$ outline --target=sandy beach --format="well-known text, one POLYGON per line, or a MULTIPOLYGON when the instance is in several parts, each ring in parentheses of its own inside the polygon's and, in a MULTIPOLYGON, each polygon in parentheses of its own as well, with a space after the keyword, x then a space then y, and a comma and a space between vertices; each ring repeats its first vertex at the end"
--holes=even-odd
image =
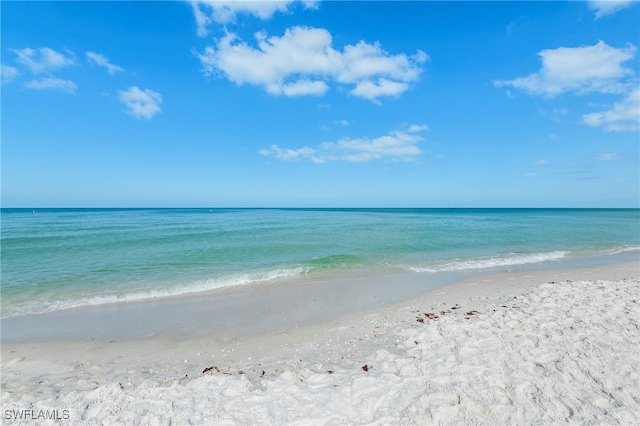
MULTIPOLYGON (((204 332, 196 326, 143 336, 149 330, 133 325, 123 339, 113 339, 107 334, 86 335, 81 327, 65 335, 56 331, 30 339, 7 338, 3 319, 2 370, 2 415, 4 424, 366 424, 546 424, 563 422, 586 424, 639 424, 640 416, 640 264, 633 262, 576 269, 519 271, 467 276, 463 280, 433 289, 413 298, 363 309, 337 310, 326 316, 318 315, 337 303, 318 285, 316 291, 321 298, 306 300, 307 292, 289 300, 293 310, 307 308, 307 315, 291 316, 289 327, 257 312, 251 322, 257 326, 204 332)), ((68 323, 104 320, 104 312, 71 310, 65 313, 68 323)), ((176 310, 196 309, 198 297, 175 302, 176 310)), ((265 299, 277 286, 259 293, 265 304, 272 299, 265 299)), ((171 323, 172 313, 165 305, 165 323, 171 323)), ((406 274, 406 280, 415 279, 421 274, 406 274)))
POLYGON ((0 181, 0 426, 27 425, 256 425, 437 425, 468 426, 640 425, 640 0, 536 1, 338 1, 303 0, 75 1, 0 1, 1 174, 0 181))

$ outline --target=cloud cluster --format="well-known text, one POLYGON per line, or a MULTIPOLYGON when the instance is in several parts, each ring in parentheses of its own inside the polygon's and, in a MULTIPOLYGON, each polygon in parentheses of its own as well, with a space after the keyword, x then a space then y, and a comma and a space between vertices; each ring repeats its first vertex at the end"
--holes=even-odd
POLYGON ((639 1, 637 0, 589 0, 589 7, 595 11, 595 15, 596 20, 604 16, 611 15, 617 12, 622 9, 630 6, 639 1))
POLYGON ((384 51, 379 43, 371 44, 361 41, 355 45, 347 45, 340 51, 332 48, 332 36, 327 30, 319 28, 295 27, 286 30, 282 37, 269 37, 263 32, 255 33, 257 47, 252 47, 233 33, 228 33, 213 46, 206 47, 204 52, 197 54, 206 76, 222 76, 237 84, 250 84, 260 86, 269 94, 286 96, 323 95, 329 88, 329 83, 333 82, 351 87, 350 93, 355 96, 374 101, 383 96, 397 96, 409 89, 411 83, 417 80, 422 70, 420 65, 428 59, 427 54, 419 50, 412 57, 402 54, 392 55, 384 51))
MULTIPOLYGON (((75 64, 75 55, 69 51, 62 53, 48 47, 43 47, 36 49, 29 48, 19 49, 11 49, 16 56, 16 62, 24 67, 34 77, 23 84, 27 88, 37 90, 57 90, 72 94, 76 92, 77 86, 73 81, 60 78, 53 75, 53 73, 63 68, 71 66, 75 64)), ((2 80, 3 84, 11 82, 20 74, 17 68, 5 65, 2 65, 2 80)))
MULTIPOLYGON (((236 15, 241 14, 249 14, 261 19, 269 19, 275 12, 286 12, 294 4, 294 0, 281 0, 255 1, 233 0, 206 0, 202 1, 191 1, 191 3, 197 27, 197 34, 202 37, 208 34, 207 26, 214 22, 222 24, 227 24, 235 22, 236 15)), ((305 8, 314 9, 318 7, 318 2, 313 0, 306 0, 301 2, 305 8)))
POLYGON ((630 44, 623 48, 614 48, 599 40, 595 45, 570 48, 545 49, 539 53, 542 63, 540 70, 525 77, 521 77, 511 80, 501 80, 493 82, 496 87, 512 87, 536 95, 552 98, 567 92, 574 92, 581 95, 589 93, 622 94, 624 99, 614 105, 612 110, 583 115, 583 123, 595 127, 602 127, 608 131, 637 131, 639 121, 637 80, 634 69, 623 65, 635 57, 637 48, 630 44))
POLYGON ((139 119, 150 119, 155 115, 161 111, 160 106, 162 102, 162 96, 158 93, 149 89, 142 90, 136 86, 131 86, 125 91, 118 91, 119 99, 127 108, 127 113, 139 119))
MULTIPOLYGON (((78 87, 72 80, 64 79, 53 74, 64 68, 76 65, 76 55, 72 52, 68 50, 64 53, 60 52, 48 47, 43 47, 35 49, 31 48, 15 49, 10 49, 16 54, 16 62, 24 67, 34 77, 23 84, 27 88, 37 90, 57 90, 72 94, 76 92, 78 87)), ((86 55, 89 62, 106 68, 111 75, 124 69, 111 63, 106 56, 89 50, 86 55)), ((2 80, 3 84, 13 81, 19 74, 18 69, 14 67, 2 64, 2 80)))
POLYGON ((386 135, 372 139, 366 138, 343 138, 336 142, 323 142, 317 148, 305 147, 294 149, 287 149, 274 145, 267 149, 260 150, 260 154, 264 156, 271 156, 286 161, 292 161, 307 158, 316 163, 324 163, 328 161, 367 162, 376 160, 399 161, 414 161, 422 152, 417 144, 425 139, 416 133, 428 130, 426 125, 412 125, 405 131, 394 131, 386 135))
MULTIPOLYGON (((28 48, 11 50, 16 54, 16 62, 21 65, 31 74, 32 78, 24 83, 24 87, 35 90, 55 90, 73 94, 77 91, 78 87, 73 81, 57 77, 53 73, 59 71, 65 67, 76 65, 76 55, 70 51, 62 53, 48 47, 42 47, 37 49, 28 48)), ((161 111, 162 96, 157 92, 147 89, 143 90, 135 86, 131 86, 125 91, 118 91, 118 100, 125 105, 127 113, 139 119, 150 119, 161 111)), ((92 51, 85 52, 87 63, 104 68, 112 75, 118 72, 124 72, 123 68, 110 62, 109 58, 103 54, 92 51)), ((17 78, 20 73, 17 68, 3 64, 1 68, 2 74, 2 84, 10 83, 17 78)))

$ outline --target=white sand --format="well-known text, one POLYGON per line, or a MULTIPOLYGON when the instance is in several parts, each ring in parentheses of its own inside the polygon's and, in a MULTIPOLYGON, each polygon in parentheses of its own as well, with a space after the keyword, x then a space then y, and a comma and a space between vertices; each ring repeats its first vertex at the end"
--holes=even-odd
MULTIPOLYGON (((548 424, 553 423, 640 424, 640 265, 633 263, 588 269, 488 275, 479 275, 394 306, 348 315, 323 323, 256 336, 174 339, 143 339, 124 342, 65 342, 4 344, 2 348, 2 416, 4 424, 23 423, 12 418, 17 414, 39 415, 56 414, 70 418, 63 423, 106 424, 365 424, 548 424), (202 369, 216 366, 206 373, 202 369)), ((54 421, 28 421, 24 424, 46 424, 54 421)))

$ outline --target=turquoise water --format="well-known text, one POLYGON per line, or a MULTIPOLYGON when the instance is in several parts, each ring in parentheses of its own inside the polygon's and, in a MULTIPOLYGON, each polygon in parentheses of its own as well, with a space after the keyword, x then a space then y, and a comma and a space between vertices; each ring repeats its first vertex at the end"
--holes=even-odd
POLYGON ((431 274, 443 271, 466 271, 514 268, 577 258, 637 251, 640 247, 640 210, 544 209, 36 209, 2 209, 1 273, 2 317, 53 311, 73 307, 184 294, 249 283, 269 283, 282 278, 377 268, 405 273, 431 274))

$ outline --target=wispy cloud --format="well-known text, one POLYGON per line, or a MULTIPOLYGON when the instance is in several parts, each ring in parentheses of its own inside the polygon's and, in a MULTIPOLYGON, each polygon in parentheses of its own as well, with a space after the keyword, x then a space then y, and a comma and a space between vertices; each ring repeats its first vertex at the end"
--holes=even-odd
POLYGON ((507 34, 511 34, 514 28, 515 28, 519 21, 521 21, 525 19, 524 16, 521 16, 512 21, 505 27, 507 34))
POLYGON ((597 156, 596 155, 596 160, 601 161, 613 161, 620 160, 623 158, 617 154, 612 153, 608 153, 606 154, 601 154, 597 156))
POLYGON ((611 15, 617 12, 638 2, 638 0, 589 0, 589 7, 595 11, 595 20, 599 19, 604 16, 611 15))
POLYGON ((119 100, 127 107, 126 112, 131 115, 139 119, 150 119, 155 115, 161 111, 160 105, 162 102, 162 96, 158 93, 149 89, 142 90, 135 86, 131 86, 125 91, 119 91, 119 100))
POLYGON ((537 110, 539 115, 544 117, 549 116, 551 116, 554 121, 558 123, 562 122, 561 121, 560 117, 569 115, 569 110, 565 108, 554 108, 550 111, 548 111, 542 108, 538 108, 537 110))
POLYGON ((365 162, 382 159, 394 161, 411 161, 423 153, 417 145, 423 138, 419 136, 399 131, 383 136, 372 139, 364 138, 344 138, 336 142, 323 142, 320 146, 325 155, 324 160, 339 160, 351 162, 365 162))
POLYGON ((207 76, 222 76, 239 85, 244 83, 260 86, 269 94, 289 96, 322 95, 329 89, 329 83, 351 86, 350 94, 377 102, 382 96, 398 96, 410 88, 410 83, 417 81, 422 70, 420 65, 429 59, 426 53, 418 50, 414 55, 399 54, 393 55, 383 50, 379 43, 371 44, 361 41, 355 45, 347 45, 340 51, 332 48, 332 35, 324 28, 294 27, 286 30, 282 37, 269 37, 263 32, 255 33, 257 47, 252 47, 233 33, 229 33, 197 55, 207 76))
POLYGON ((77 85, 72 81, 59 78, 55 77, 43 77, 28 81, 23 85, 29 89, 42 90, 57 90, 72 94, 76 93, 77 85))
MULTIPOLYGON (((207 27, 214 22, 222 24, 229 24, 235 22, 236 15, 241 14, 248 14, 264 20, 271 18, 277 12, 287 12, 296 1, 292 0, 245 1, 243 0, 205 0, 203 1, 191 1, 192 8, 197 27, 197 34, 202 37, 208 34, 207 27)), ((301 2, 306 9, 317 9, 320 1, 306 0, 301 2)))
MULTIPOLYGON (((11 49, 16 55, 16 62, 24 67, 32 74, 37 77, 25 82, 24 86, 29 89, 40 90, 58 90, 66 93, 73 94, 77 91, 77 86, 73 81, 57 77, 52 73, 61 69, 75 64, 75 55, 69 51, 62 53, 48 47, 42 47, 35 49, 30 48, 16 49, 11 49)), ((13 67, 8 67, 7 70, 12 79, 18 75, 18 70, 13 67)), ((3 64, 3 83, 4 81, 5 66, 3 64)))
POLYGON ((1 76, 1 83, 3 84, 7 84, 11 82, 19 75, 19 71, 14 67, 6 65, 5 66, 4 64, 0 66, 1 76))
POLYGON ((292 161, 297 160, 301 158, 311 158, 313 161, 319 163, 324 161, 316 157, 316 150, 312 148, 306 147, 301 148, 297 149, 285 149, 281 148, 276 145, 272 145, 269 149, 260 150, 260 154, 264 156, 273 156, 279 159, 287 161, 292 161))
POLYGON ((350 125, 350 122, 346 120, 337 120, 333 122, 335 123, 334 124, 342 126, 346 126, 345 127, 350 125))
POLYGON ((586 114, 582 116, 584 124, 594 127, 602 127, 605 131, 616 132, 622 132, 627 131, 631 132, 636 131, 640 128, 640 88, 637 88, 632 91, 621 101, 614 104, 612 109, 605 111, 586 114))
POLYGON ((604 93, 620 93, 628 90, 629 84, 622 81, 626 77, 634 74, 633 68, 624 68, 623 64, 633 58, 636 52, 636 47, 630 44, 623 48, 614 48, 600 40, 596 45, 571 48, 565 47, 543 50, 538 54, 543 62, 540 70, 525 77, 521 77, 511 80, 500 80, 493 82, 496 87, 511 87, 523 90, 532 94, 553 98, 563 93, 572 91, 579 93, 597 92, 604 93))
POLYGON ((533 163, 535 167, 536 166, 542 166, 547 165, 547 161, 542 159, 539 159, 533 163))
POLYGON ((113 75, 117 72, 121 72, 125 70, 121 67, 110 63, 108 58, 104 55, 91 51, 87 51, 86 54, 88 61, 93 64, 106 68, 109 74, 113 75))
POLYGON ((70 52, 64 54, 47 47, 43 47, 36 49, 27 48, 21 49, 12 49, 17 57, 16 61, 26 67, 31 73, 36 74, 48 73, 67 66, 73 65, 75 61, 74 55, 70 52))
POLYGON ((260 154, 264 156, 270 156, 287 161, 292 161, 307 158, 316 163, 324 163, 330 161, 361 162, 368 162, 376 160, 395 161, 414 161, 422 152, 418 145, 424 138, 416 133, 426 130, 426 126, 411 125, 406 131, 393 131, 386 135, 371 139, 367 138, 343 138, 335 142, 323 142, 317 148, 305 147, 294 149, 288 149, 273 145, 268 149, 261 150, 260 154))
POLYGON ((411 124, 408 129, 408 130, 410 133, 414 133, 421 132, 429 130, 429 127, 426 125, 421 125, 411 124))

